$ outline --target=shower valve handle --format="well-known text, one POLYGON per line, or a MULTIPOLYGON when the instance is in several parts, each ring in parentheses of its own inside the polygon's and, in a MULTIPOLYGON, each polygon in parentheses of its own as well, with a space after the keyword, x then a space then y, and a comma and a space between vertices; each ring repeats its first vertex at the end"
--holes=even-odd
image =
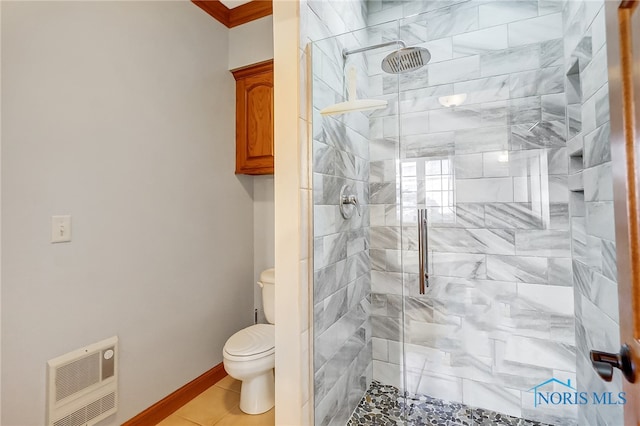
POLYGON ((353 215, 354 210, 357 211, 358 215, 361 216, 360 205, 358 201, 356 196, 349 185, 344 185, 341 189, 340 194, 339 205, 340 211, 342 215, 345 219, 350 219, 353 215), (354 208, 345 208, 350 205, 354 208))
POLYGON ((355 208, 359 216, 361 216, 360 208, 360 204, 358 203, 357 198, 355 195, 344 195, 342 199, 342 204, 347 205, 353 205, 355 208))

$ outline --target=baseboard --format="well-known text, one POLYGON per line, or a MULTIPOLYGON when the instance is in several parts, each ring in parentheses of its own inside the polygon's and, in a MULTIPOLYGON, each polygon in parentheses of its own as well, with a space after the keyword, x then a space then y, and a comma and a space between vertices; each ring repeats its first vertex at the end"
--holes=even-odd
POLYGON ((122 426, 145 426, 154 425, 166 418, 198 395, 222 379, 227 375, 222 362, 200 376, 180 388, 129 420, 124 422, 122 426))

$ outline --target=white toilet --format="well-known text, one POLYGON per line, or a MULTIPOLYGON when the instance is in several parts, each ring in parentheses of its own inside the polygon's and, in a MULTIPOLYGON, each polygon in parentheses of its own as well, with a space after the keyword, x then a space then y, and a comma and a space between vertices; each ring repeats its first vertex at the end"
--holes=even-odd
POLYGON ((243 329, 237 332, 228 339, 223 350, 223 361, 226 372, 232 377, 242 382, 240 400, 240 409, 247 414, 261 414, 271 409, 275 402, 274 376, 275 356, 275 343, 274 306, 275 292, 274 286, 275 274, 275 269, 267 269, 261 273, 260 280, 257 284, 262 288, 263 305, 265 316, 269 324, 256 324, 243 329))

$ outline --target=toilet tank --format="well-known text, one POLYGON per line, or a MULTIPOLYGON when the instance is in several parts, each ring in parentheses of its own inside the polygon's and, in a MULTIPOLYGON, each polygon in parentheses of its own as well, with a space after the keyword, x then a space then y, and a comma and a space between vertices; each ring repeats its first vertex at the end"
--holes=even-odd
POLYGON ((260 276, 260 279, 257 284, 262 288, 262 297, 264 313, 267 321, 271 324, 275 324, 275 269, 271 268, 263 271, 260 276))

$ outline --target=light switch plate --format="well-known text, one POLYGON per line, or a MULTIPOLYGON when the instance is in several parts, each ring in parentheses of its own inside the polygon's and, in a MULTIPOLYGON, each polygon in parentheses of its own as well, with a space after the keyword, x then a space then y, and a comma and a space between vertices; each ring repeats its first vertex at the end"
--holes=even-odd
POLYGON ((51 221, 51 243, 71 242, 71 215, 64 215, 62 216, 52 216, 51 221))

